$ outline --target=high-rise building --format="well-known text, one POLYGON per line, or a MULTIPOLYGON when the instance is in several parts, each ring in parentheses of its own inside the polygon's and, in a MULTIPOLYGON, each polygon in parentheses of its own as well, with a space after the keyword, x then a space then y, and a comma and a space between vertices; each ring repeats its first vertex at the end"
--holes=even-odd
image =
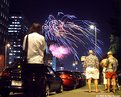
POLYGON ((8 50, 9 54, 8 52, 9 55, 7 59, 8 59, 8 63, 10 64, 16 60, 21 60, 22 56, 22 47, 24 35, 25 35, 28 29, 26 20, 24 16, 20 15, 13 15, 11 16, 10 16, 9 20, 8 35, 9 42, 11 46, 10 47, 8 50))
POLYGON ((5 60, 4 62, 5 56, 5 46, 6 42, 7 38, 6 40, 7 36, 6 38, 7 34, 8 23, 9 17, 9 0, 0 0, 0 66, 4 66, 5 64, 5 60))

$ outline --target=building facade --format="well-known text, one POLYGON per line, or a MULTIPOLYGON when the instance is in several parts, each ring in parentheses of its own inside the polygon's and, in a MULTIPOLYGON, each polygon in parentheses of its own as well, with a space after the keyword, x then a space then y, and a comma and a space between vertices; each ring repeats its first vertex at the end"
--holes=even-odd
POLYGON ((18 60, 19 62, 22 58, 22 49, 23 39, 28 29, 27 24, 25 21, 26 21, 24 16, 20 15, 12 15, 11 17, 10 15, 9 21, 8 34, 8 38, 10 45, 10 47, 8 49, 8 59, 7 57, 8 61, 8 64, 10 64, 18 60))
POLYGON ((4 66, 5 64, 5 47, 7 39, 7 31, 8 27, 9 13, 9 0, 0 0, 0 66, 4 66))

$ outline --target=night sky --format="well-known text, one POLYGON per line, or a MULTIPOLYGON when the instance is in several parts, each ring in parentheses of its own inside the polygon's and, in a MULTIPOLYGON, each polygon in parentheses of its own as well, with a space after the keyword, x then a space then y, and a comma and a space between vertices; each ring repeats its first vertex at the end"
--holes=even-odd
POLYGON ((36 21, 40 21, 41 19, 42 23, 48 16, 50 14, 56 15, 58 11, 59 12, 60 11, 64 13, 70 14, 74 14, 76 16, 80 19, 85 19, 90 20, 97 21, 97 22, 101 20, 103 22, 107 21, 108 18, 113 15, 113 9, 112 11, 113 5, 113 0, 9 0, 11 1, 10 5, 11 11, 19 11, 24 13, 26 17, 30 20, 30 22, 36 21))
POLYGON ((99 33, 98 37, 103 43, 102 50, 104 54, 108 51, 109 47, 109 38, 111 30, 109 23, 110 18, 113 17, 114 13, 113 9, 114 5, 113 4, 113 0, 10 0, 10 12, 15 12, 19 11, 23 13, 28 19, 30 23, 37 21, 38 22, 44 23, 44 22, 47 18, 49 14, 51 14, 55 16, 57 15, 57 12, 62 12, 66 14, 68 14, 75 15, 78 19, 83 20, 89 20, 93 22, 96 22, 97 26, 100 30, 100 35, 99 33))

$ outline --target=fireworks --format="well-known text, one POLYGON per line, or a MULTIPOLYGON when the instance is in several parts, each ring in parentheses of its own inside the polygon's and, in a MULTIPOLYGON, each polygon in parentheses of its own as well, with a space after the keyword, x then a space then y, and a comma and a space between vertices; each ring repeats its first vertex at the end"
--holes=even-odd
POLYGON ((53 56, 57 56, 56 57, 61 59, 65 57, 65 56, 69 54, 69 49, 63 46, 51 45, 50 46, 50 51, 52 52, 53 56))
MULTIPOLYGON (((49 15, 48 19, 45 22, 43 26, 43 32, 45 36, 47 43, 48 45, 49 43, 49 48, 51 52, 53 55, 54 56, 58 58, 64 58, 65 55, 72 54, 74 55, 74 58, 79 59, 78 52, 77 53, 78 44, 81 44, 84 48, 85 46, 86 50, 91 49, 89 48, 94 49, 94 40, 95 36, 94 33, 90 32, 89 26, 93 23, 92 22, 85 20, 78 20, 76 16, 67 14, 66 15, 61 12, 58 12, 57 17, 56 19, 53 15, 49 15), (50 41, 53 42, 51 45, 50 41)), ((101 50, 97 43, 97 51, 101 50)), ((99 42, 101 41, 97 40, 98 43, 101 43, 99 42)), ((98 28, 97 31, 99 31, 98 28)), ((98 54, 100 54, 99 52, 98 54)))

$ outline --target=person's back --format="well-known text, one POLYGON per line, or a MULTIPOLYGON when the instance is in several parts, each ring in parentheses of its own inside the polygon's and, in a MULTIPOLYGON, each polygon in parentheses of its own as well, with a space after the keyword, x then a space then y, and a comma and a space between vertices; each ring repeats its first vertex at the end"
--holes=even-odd
POLYGON ((108 58, 109 65, 108 63, 107 67, 107 70, 105 71, 112 72, 116 72, 118 64, 118 63, 117 59, 114 57, 112 56, 108 58))
POLYGON ((29 48, 28 51, 28 63, 36 63, 43 64, 44 53, 45 47, 45 40, 43 36, 35 32, 34 32, 28 35, 28 37, 29 42, 27 43, 29 44, 28 47, 29 48))
POLYGON ((88 66, 93 67, 94 67, 98 68, 99 66, 98 67, 99 64, 98 59, 95 55, 91 54, 87 56, 84 63, 86 66, 86 67, 90 67, 88 66))
POLYGON ((45 88, 46 90, 45 79, 45 75, 43 67, 44 67, 44 59, 43 61, 45 48, 46 47, 45 40, 44 36, 40 35, 43 33, 41 33, 42 27, 39 23, 33 23, 29 30, 29 34, 24 37, 23 46, 23 50, 26 50, 27 52, 27 63, 23 65, 23 71, 24 75, 23 79, 24 83, 24 90, 25 90, 24 92, 26 97, 46 97, 46 92, 45 88), (34 88, 33 85, 33 75, 35 79, 34 84, 34 88))

